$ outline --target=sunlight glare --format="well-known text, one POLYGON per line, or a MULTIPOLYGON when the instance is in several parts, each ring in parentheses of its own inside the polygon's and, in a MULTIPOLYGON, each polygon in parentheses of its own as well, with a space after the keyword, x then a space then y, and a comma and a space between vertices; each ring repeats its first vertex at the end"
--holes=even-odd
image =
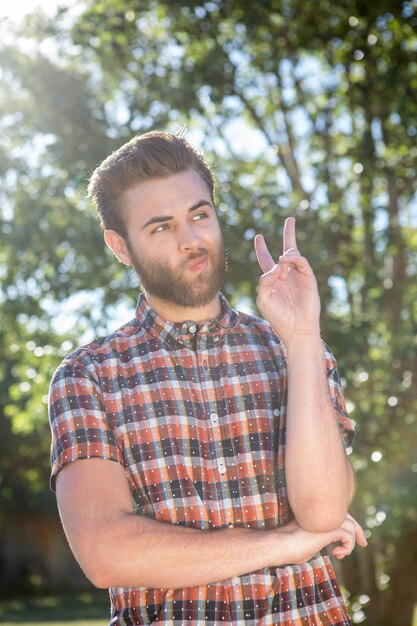
POLYGON ((14 2, 8 2, 0 3, 0 20, 5 18, 15 23, 17 23, 23 19, 26 15, 40 11, 50 16, 54 15, 58 7, 67 4, 67 2, 60 0, 14 0, 14 2))

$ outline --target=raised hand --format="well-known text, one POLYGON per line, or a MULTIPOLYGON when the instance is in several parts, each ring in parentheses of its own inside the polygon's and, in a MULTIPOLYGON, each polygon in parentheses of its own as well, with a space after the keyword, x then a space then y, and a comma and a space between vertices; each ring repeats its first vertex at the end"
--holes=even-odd
POLYGON ((291 217, 285 221, 283 239, 283 253, 277 264, 270 253, 262 235, 256 235, 255 240, 255 249, 258 261, 263 273, 260 279, 257 300, 258 308, 284 342, 288 342, 293 334, 306 335, 319 333, 320 302, 316 280, 313 272, 308 262, 300 253, 297 248, 295 230, 295 219, 291 217))

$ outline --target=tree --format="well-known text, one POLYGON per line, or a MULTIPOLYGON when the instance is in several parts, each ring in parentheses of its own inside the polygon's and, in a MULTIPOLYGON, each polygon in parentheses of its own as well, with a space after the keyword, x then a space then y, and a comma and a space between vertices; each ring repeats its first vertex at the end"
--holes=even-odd
MULTIPOLYGON (((327 0, 309 4, 300 0, 266 0, 248 4, 239 0, 135 2, 85 0, 82 12, 73 19, 62 9, 53 21, 34 15, 25 26, 26 48, 10 43, 1 49, 3 121, 1 154, 4 179, 2 225, 4 238, 1 311, 7 328, 11 328, 19 310, 17 347, 30 340, 53 346, 53 355, 44 362, 39 384, 42 389, 59 356, 63 340, 53 319, 57 311, 87 294, 69 337, 74 343, 87 329, 101 330, 122 298, 131 307, 135 296, 134 281, 106 257, 94 217, 84 198, 85 181, 92 168, 113 149, 135 134, 153 128, 176 129, 187 123, 189 135, 217 166, 219 214, 225 225, 230 267, 225 291, 234 302, 253 306, 258 273, 251 241, 256 230, 264 233, 278 256, 283 218, 289 214, 297 215, 300 246, 315 268, 323 300, 323 335, 336 354, 347 387, 346 396, 359 433, 352 457, 358 478, 357 515, 366 521, 372 548, 343 568, 357 621, 365 611, 367 624, 410 624, 415 599, 416 561, 414 484, 417 467, 411 460, 416 447, 413 379, 416 375, 416 154, 417 115, 416 10, 414 2, 383 0, 376 4, 350 0, 335 5, 327 0)), ((11 440, 22 432, 16 424, 26 423, 32 437, 45 438, 44 409, 38 396, 21 386, 27 374, 27 352, 10 354, 10 334, 5 331, 3 397, 12 396, 4 410, 11 440)), ((32 467, 33 462, 23 451, 18 465, 32 467)))

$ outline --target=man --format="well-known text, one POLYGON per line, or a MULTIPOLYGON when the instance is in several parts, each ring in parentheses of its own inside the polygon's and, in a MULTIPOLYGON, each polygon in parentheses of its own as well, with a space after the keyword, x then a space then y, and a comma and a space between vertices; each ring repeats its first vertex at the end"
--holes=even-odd
POLYGON ((220 291, 225 273, 225 253, 215 208, 213 175, 204 160, 182 137, 156 132, 134 138, 105 160, 92 176, 88 190, 100 213, 106 242, 119 260, 135 269, 143 287, 135 319, 110 335, 81 348, 64 360, 54 377, 49 397, 53 445, 52 486, 56 491, 60 514, 71 548, 87 576, 97 587, 110 587, 113 624, 221 624, 350 625, 325 547, 334 544, 333 555, 341 559, 352 551, 355 541, 367 545, 361 527, 346 513, 354 491, 354 478, 343 444, 350 445, 352 429, 346 415, 334 358, 320 339, 319 317, 320 305, 314 273, 296 248, 294 218, 287 219, 284 230, 284 252, 276 264, 260 235, 254 243, 262 271, 257 304, 267 321, 232 310, 220 291))

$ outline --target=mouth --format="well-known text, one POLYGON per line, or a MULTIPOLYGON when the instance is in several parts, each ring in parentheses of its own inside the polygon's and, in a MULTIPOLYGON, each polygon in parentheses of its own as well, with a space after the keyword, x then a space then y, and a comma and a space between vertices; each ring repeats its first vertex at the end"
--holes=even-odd
POLYGON ((208 256, 206 255, 202 255, 195 259, 188 264, 187 269, 188 269, 194 272, 202 271, 207 268, 208 264, 208 256))

